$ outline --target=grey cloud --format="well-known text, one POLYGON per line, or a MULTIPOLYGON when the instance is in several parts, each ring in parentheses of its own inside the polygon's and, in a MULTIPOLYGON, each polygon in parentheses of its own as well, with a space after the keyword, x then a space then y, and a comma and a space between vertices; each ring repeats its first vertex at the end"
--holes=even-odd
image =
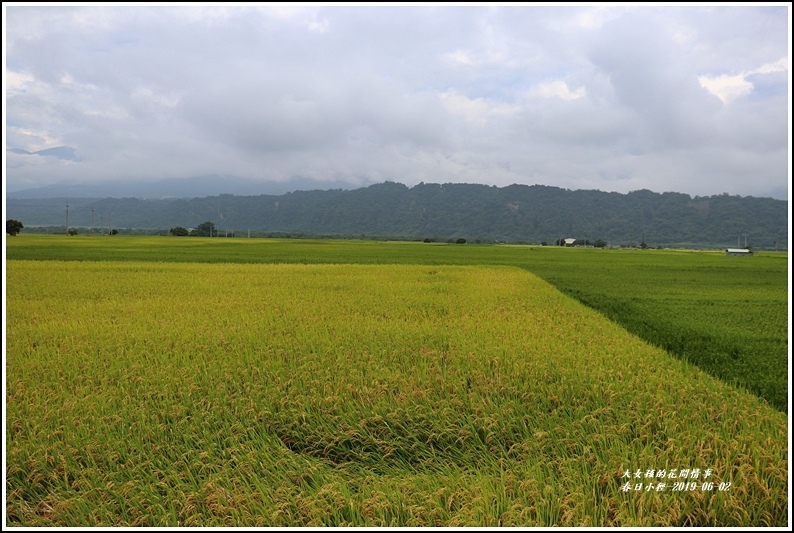
POLYGON ((666 27, 657 25, 654 20, 628 15, 605 25, 602 40, 595 45, 590 57, 594 64, 609 78, 618 105, 624 106, 637 114, 634 121, 637 134, 642 136, 650 149, 669 147, 684 147, 703 142, 708 137, 709 131, 703 124, 719 112, 721 105, 716 101, 698 84, 697 76, 685 59, 686 51, 675 45, 666 27))
POLYGON ((7 157, 9 187, 66 180, 145 180, 217 173, 263 180, 287 180, 295 175, 363 183, 371 181, 465 181, 491 184, 532 183, 622 191, 644 188, 707 194, 724 192, 761 195, 787 189, 788 71, 756 73, 761 66, 785 58, 789 49, 785 9, 672 7, 600 9, 596 6, 556 7, 286 6, 282 9, 259 5, 252 7, 7 7, 7 64, 14 86, 7 93, 7 147, 34 151, 60 146, 75 147, 82 160, 62 165, 7 157), (697 77, 744 74, 753 90, 725 105, 700 84, 697 77))

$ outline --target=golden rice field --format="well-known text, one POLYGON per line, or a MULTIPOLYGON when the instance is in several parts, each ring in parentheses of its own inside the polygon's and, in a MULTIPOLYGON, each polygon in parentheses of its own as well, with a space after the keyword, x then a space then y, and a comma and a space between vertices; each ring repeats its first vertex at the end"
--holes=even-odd
POLYGON ((518 267, 477 266, 232 264, 24 261, 7 261, 6 446, 6 526, 786 526, 788 522, 788 416, 648 344, 518 267))

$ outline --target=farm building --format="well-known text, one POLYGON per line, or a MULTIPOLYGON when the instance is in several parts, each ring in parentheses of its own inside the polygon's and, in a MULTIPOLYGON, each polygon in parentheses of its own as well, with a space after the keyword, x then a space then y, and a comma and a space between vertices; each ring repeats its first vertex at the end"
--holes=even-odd
POLYGON ((752 255, 752 251, 748 249, 742 248, 727 248, 726 251, 726 255, 733 256, 747 256, 752 255))

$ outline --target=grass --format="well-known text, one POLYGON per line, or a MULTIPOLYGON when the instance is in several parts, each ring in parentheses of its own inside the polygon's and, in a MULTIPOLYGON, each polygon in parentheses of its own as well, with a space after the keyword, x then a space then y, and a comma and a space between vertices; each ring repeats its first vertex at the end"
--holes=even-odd
MULTIPOLYGON (((529 526, 560 525, 629 526, 785 526, 788 506, 787 417, 752 395, 728 385, 646 343, 525 270, 509 266, 443 265, 446 256, 428 256, 437 264, 209 264, 144 261, 31 261, 14 258, 9 244, 7 268, 6 453, 6 524, 16 526, 529 526), (730 490, 699 490, 623 491, 626 470, 712 469, 712 483, 730 483, 730 490)), ((283 255, 321 259, 320 246, 292 249, 284 243, 259 243, 238 252, 252 259, 271 245, 283 255)), ((514 254, 527 248, 448 246, 462 262, 477 254, 514 254)), ((419 244, 382 245, 381 257, 439 253, 419 244)), ((118 254, 159 255, 128 240, 118 254)), ((330 244, 326 250, 354 254, 357 243, 330 244)))
POLYGON ((613 252, 591 250, 597 253, 578 253, 570 260, 535 262, 527 267, 565 293, 590 306, 645 340, 729 383, 746 388, 783 412, 788 410, 788 285, 787 256, 771 254, 747 258, 727 257, 720 253, 686 252, 613 252))

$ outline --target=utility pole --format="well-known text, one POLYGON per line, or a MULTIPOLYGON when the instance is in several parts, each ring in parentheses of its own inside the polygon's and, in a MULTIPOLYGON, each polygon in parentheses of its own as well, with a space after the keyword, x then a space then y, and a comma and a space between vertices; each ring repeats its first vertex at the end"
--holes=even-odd
POLYGON ((69 205, 67 202, 66 207, 66 229, 65 233, 68 237, 69 232, 68 215, 68 211, 69 205))
POLYGON ((94 209, 92 209, 92 220, 91 235, 93 235, 94 229, 94 209))
POLYGON ((108 216, 109 216, 108 231, 108 235, 112 235, 112 213, 109 213, 108 216))

